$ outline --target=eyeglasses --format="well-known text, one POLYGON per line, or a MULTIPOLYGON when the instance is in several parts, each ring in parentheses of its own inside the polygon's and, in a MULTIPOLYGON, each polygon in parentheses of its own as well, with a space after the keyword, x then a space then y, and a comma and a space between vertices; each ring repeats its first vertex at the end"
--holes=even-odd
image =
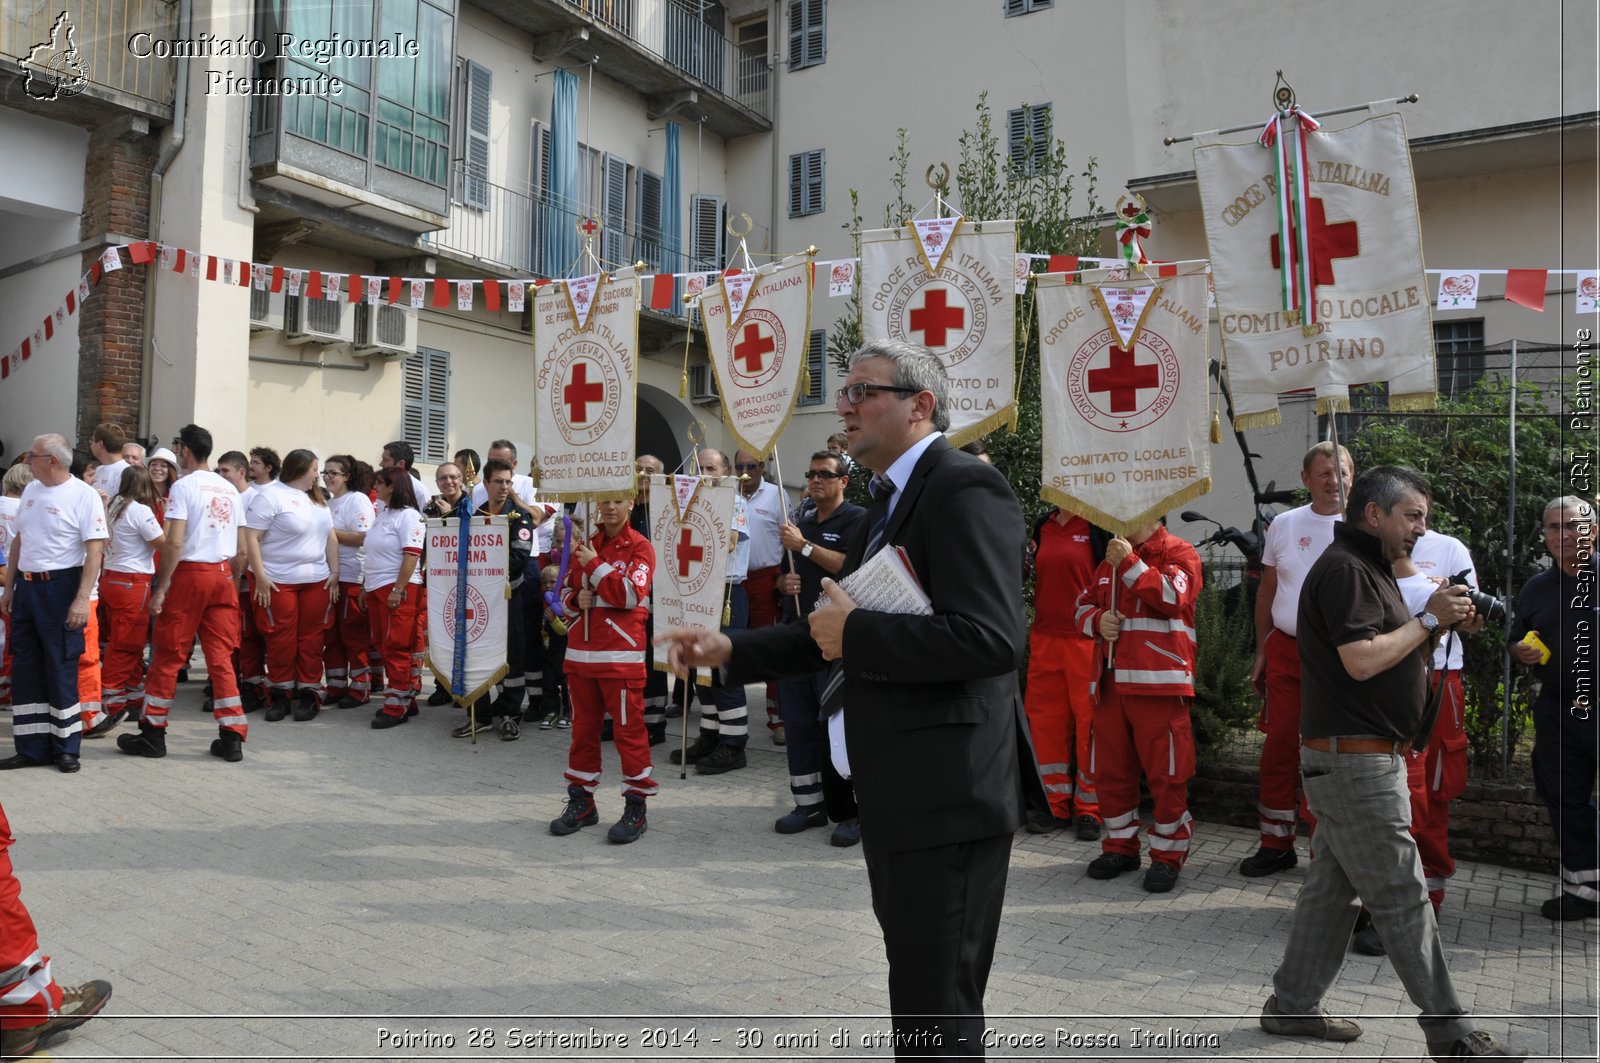
POLYGON ((25 455, 28 460, 34 460, 55 459, 54 455, 46 453, 40 454, 29 451, 25 455))
POLYGON ((809 470, 804 474, 804 478, 808 480, 819 478, 827 480, 838 479, 844 478, 845 474, 824 470, 817 470, 809 470))
POLYGON ((332 477, 338 477, 346 475, 344 472, 336 470, 324 470, 321 475, 325 478, 332 477))
POLYGON ((913 395, 919 393, 919 389, 886 385, 882 385, 863 383, 856 383, 840 388, 836 394, 836 400, 843 399, 853 406, 858 406, 864 401, 868 395, 883 392, 895 393, 905 395, 913 395))
POLYGON ((752 471, 756 470, 761 467, 761 463, 735 463, 733 467, 737 472, 752 471))

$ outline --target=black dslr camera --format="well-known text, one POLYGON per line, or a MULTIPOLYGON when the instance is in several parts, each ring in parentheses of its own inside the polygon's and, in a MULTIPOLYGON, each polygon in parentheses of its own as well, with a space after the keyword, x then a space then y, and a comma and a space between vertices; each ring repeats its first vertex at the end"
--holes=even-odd
POLYGON ((1473 588, 1467 581, 1468 569, 1449 577, 1447 586, 1463 586, 1467 588, 1467 597, 1478 614, 1491 621, 1499 623, 1505 620, 1507 613, 1506 605, 1502 600, 1473 588))

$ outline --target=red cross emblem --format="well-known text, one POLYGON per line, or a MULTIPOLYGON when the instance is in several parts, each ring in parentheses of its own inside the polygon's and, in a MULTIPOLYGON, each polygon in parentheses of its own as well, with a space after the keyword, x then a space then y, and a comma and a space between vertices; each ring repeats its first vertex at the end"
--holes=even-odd
POLYGON ((909 318, 910 330, 923 333, 925 345, 931 348, 945 347, 947 343, 947 331, 965 328, 966 314, 964 307, 947 305, 948 288, 933 288, 926 291, 922 307, 912 309, 909 318))
POLYGON ((580 225, 581 230, 586 236, 593 237, 598 230, 599 226, 596 220, 592 218, 586 218, 580 225))
POLYGON ((750 375, 756 375, 762 372, 765 356, 776 350, 776 342, 772 337, 765 335, 759 325, 752 323, 744 326, 742 339, 733 349, 734 360, 744 362, 744 372, 750 375))
POLYGON ((1110 362, 1109 367, 1091 370, 1087 373, 1088 391, 1092 394, 1110 393, 1110 413, 1130 413, 1138 409, 1137 391, 1160 386, 1160 368, 1154 364, 1138 365, 1134 349, 1126 349, 1112 345, 1110 349, 1110 362))
POLYGON ((573 365, 571 377, 562 392, 562 402, 569 407, 570 420, 575 425, 586 425, 590 421, 587 411, 589 403, 600 402, 604 397, 604 388, 601 383, 587 381, 587 362, 579 361, 573 365))
MULTIPOLYGON (((1333 259, 1356 257, 1360 254, 1358 226, 1353 220, 1331 225, 1327 223, 1324 199, 1313 197, 1308 200, 1307 219, 1311 227, 1309 245, 1312 262, 1312 286, 1329 285, 1335 283, 1333 259)), ((1274 268, 1280 267, 1281 255, 1279 236, 1274 233, 1269 242, 1271 261, 1274 268)), ((1295 231, 1291 226, 1291 239, 1295 239, 1295 231)))
POLYGON ((689 575, 689 567, 691 563, 700 563, 704 558, 704 547, 694 545, 692 528, 684 527, 681 531, 680 539, 677 545, 675 554, 678 565, 678 575, 680 579, 687 579, 689 575))

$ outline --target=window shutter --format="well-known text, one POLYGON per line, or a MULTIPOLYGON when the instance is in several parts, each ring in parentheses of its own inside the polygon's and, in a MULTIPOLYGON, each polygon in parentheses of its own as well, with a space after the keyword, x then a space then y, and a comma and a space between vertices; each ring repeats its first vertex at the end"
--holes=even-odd
POLYGON ((529 186, 531 194, 531 251, 529 260, 533 265, 534 272, 545 274, 552 272, 545 263, 545 236, 552 217, 548 194, 550 183, 550 128, 536 120, 532 123, 529 186))
POLYGON ((805 213, 804 179, 805 175, 805 154, 794 154, 790 156, 789 191, 789 217, 798 217, 805 213))
POLYGON ((1019 108, 1007 111, 1008 156, 1014 166, 1021 168, 1025 165, 1024 155, 1026 135, 1025 109, 1019 108))
POLYGON ((703 271, 722 270, 724 262, 723 200, 721 196, 695 195, 691 199, 691 270, 703 271))
POLYGON ((808 214, 819 213, 824 210, 824 188, 823 184, 824 164, 824 151, 819 149, 806 154, 806 177, 807 195, 805 207, 808 214))
POLYGON ((449 356, 447 352, 420 347, 418 351, 426 357, 426 429, 422 446, 418 451, 420 460, 438 463, 448 459, 448 440, 449 406, 448 398, 449 356))
POLYGON ((462 199, 464 205, 486 211, 489 205, 490 111, 492 73, 489 69, 469 60, 466 65, 468 98, 465 178, 462 199))
POLYGON ((790 69, 798 69, 804 66, 804 0, 790 0, 788 15, 788 48, 790 69))
POLYGON ((426 427, 426 375, 427 353, 419 349, 418 353, 406 355, 404 361, 402 421, 402 439, 416 451, 421 450, 426 427))
POLYGON ((808 20, 806 46, 807 65, 818 65, 825 61, 826 51, 825 0, 805 0, 808 20))
POLYGON ((1051 104, 1044 103, 1033 106, 1030 111, 1031 123, 1030 135, 1032 140, 1032 153, 1035 167, 1048 157, 1051 133, 1051 104))
POLYGON ((601 220, 603 225, 601 254, 604 261, 613 268, 624 265, 627 252, 626 211, 627 161, 618 156, 608 153, 603 156, 602 170, 603 180, 601 211, 601 220))
POLYGON ((798 404, 804 406, 819 405, 824 402, 825 390, 825 354, 827 338, 827 330, 818 328, 810 330, 806 357, 810 380, 810 389, 798 399, 798 404))
POLYGON ((661 269, 662 177, 645 169, 638 172, 638 211, 636 228, 639 240, 639 256, 652 271, 661 269))

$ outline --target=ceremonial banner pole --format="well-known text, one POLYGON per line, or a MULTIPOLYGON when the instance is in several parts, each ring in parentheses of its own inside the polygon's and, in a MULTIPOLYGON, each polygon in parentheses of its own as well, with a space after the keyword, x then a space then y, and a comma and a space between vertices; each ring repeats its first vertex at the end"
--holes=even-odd
POLYGON ((427 523, 426 571, 428 647, 425 663, 441 685, 446 686, 455 702, 466 707, 476 732, 475 704, 506 675, 506 618, 509 594, 509 531, 505 517, 485 517, 474 523, 465 505, 454 518, 431 518, 427 523))

